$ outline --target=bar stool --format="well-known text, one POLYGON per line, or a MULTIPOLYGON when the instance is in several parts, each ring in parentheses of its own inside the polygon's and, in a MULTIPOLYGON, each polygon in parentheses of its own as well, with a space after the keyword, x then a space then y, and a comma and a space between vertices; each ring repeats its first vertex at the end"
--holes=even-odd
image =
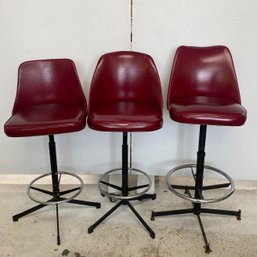
POLYGON ((169 172, 166 177, 166 183, 171 192, 193 203, 193 208, 178 210, 152 212, 152 221, 156 216, 185 214, 192 213, 197 216, 205 244, 205 250, 208 254, 211 250, 203 226, 200 216, 201 213, 232 215, 240 219, 241 215, 241 211, 235 211, 204 208, 201 205, 205 203, 214 203, 225 199, 231 195, 234 191, 234 183, 230 176, 218 169, 204 164, 205 154, 205 146, 207 125, 228 126, 239 126, 244 124, 246 120, 246 111, 241 105, 240 95, 234 66, 231 54, 228 48, 224 46, 200 47, 190 47, 182 46, 177 49, 170 78, 167 102, 168 111, 172 120, 183 123, 200 125, 199 143, 196 164, 187 164, 176 167, 169 172), (178 185, 172 183, 173 176, 176 172, 189 170, 193 177, 194 185, 178 185), (226 179, 226 183, 206 185, 204 176, 208 170, 213 173, 226 179), (203 196, 205 190, 219 189, 220 188, 228 188, 225 194, 212 198, 207 198, 203 196), (178 191, 179 188, 185 190, 184 194, 178 191), (194 195, 190 194, 190 190, 194 190, 194 195))
POLYGON ((56 145, 55 147, 54 135, 64 133, 80 131, 85 127, 87 114, 86 105, 86 100, 73 61, 68 59, 50 59, 44 60, 27 61, 21 64, 18 71, 18 80, 17 91, 11 118, 4 124, 4 130, 7 136, 12 137, 23 137, 49 135, 49 152, 50 156, 51 172, 40 176, 33 180, 28 186, 27 191, 28 197, 39 204, 39 205, 13 216, 13 221, 17 221, 21 218, 48 205, 55 205, 56 209, 57 231, 57 244, 60 245, 59 218, 58 209, 58 205, 65 202, 81 205, 95 206, 96 208, 100 208, 100 203, 77 200, 73 199, 79 195, 83 188, 83 182, 81 178, 75 174, 68 172, 59 172, 57 166, 56 145), (77 181, 78 186, 61 192, 60 187, 63 176, 70 176, 77 181), (52 191, 48 191, 41 187, 35 186, 35 183, 46 177, 50 177, 52 184, 52 191), (42 200, 42 197, 33 195, 32 190, 47 195, 51 198, 47 200, 42 200), (68 194, 68 197, 63 197, 68 194))
POLYGON ((151 186, 151 181, 148 175, 143 171, 133 168, 128 168, 128 146, 127 142, 128 136, 128 132, 142 132, 158 130, 162 127, 162 95, 160 81, 156 67, 152 58, 148 55, 143 53, 127 51, 120 51, 105 54, 99 60, 92 79, 89 98, 89 103, 88 124, 90 128, 100 131, 115 132, 122 132, 123 137, 122 152, 122 167, 109 171, 102 176, 99 181, 99 188, 102 194, 120 201, 116 205, 96 222, 88 228, 88 233, 92 233, 97 226, 113 212, 123 204, 128 206, 147 230, 153 239, 156 235, 130 203, 131 200, 139 199, 144 196, 151 186), (129 180, 131 173, 144 176, 147 182, 138 186, 130 186, 129 180), (120 186, 105 181, 104 176, 116 173, 121 172, 122 181, 120 186), (106 186, 117 190, 120 194, 111 193, 106 190, 106 186))

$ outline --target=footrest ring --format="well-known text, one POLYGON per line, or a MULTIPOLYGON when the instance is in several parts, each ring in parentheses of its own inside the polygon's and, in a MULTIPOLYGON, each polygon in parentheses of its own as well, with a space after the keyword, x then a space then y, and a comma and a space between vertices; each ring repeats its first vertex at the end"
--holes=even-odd
POLYGON ((216 168, 210 166, 204 165, 204 169, 207 169, 215 172, 218 173, 224 177, 228 180, 230 184, 230 188, 227 193, 220 197, 207 199, 199 199, 193 198, 185 194, 183 194, 174 189, 174 188, 170 183, 170 182, 169 178, 176 172, 182 169, 188 168, 193 169, 191 168, 196 168, 196 164, 185 164, 176 167, 171 170, 170 170, 166 176, 166 184, 169 190, 175 194, 176 195, 180 197, 195 203, 212 203, 224 200, 230 196, 234 191, 235 190, 235 186, 234 182, 230 176, 224 172, 216 168))
MULTIPOLYGON (((122 169, 120 168, 116 168, 104 173, 99 179, 98 182, 98 187, 101 193, 104 195, 114 199, 121 200, 130 200, 135 199, 146 194, 147 191, 151 188, 152 184, 152 182, 148 174, 138 169, 132 168, 128 168, 129 171, 134 171, 143 175, 147 178, 148 182, 145 189, 141 192, 134 195, 130 195, 126 196, 118 195, 114 193, 110 193, 102 188, 101 186, 102 182, 101 181, 103 177, 111 173, 118 171, 122 171, 122 169)), ((122 195, 122 192, 121 193, 122 195)))
POLYGON ((58 172, 59 175, 68 175, 76 178, 79 182, 78 188, 73 195, 67 198, 59 200, 58 199, 56 200, 53 199, 49 201, 42 201, 32 196, 31 191, 32 188, 34 183, 43 178, 52 175, 51 173, 44 174, 40 176, 39 176, 30 182, 27 188, 27 190, 26 192, 29 198, 34 201, 41 204, 48 205, 53 205, 71 201, 73 199, 80 194, 83 189, 84 185, 84 184, 81 178, 77 175, 73 173, 67 172, 65 172, 61 171, 63 172, 58 172))

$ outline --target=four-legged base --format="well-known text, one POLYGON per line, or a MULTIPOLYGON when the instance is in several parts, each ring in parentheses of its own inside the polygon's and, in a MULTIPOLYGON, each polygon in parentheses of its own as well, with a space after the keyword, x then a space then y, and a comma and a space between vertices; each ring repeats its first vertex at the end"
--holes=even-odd
POLYGON ((34 187, 33 188, 34 190, 39 191, 42 193, 53 196, 52 197, 52 198, 45 203, 43 205, 42 203, 35 206, 27 210, 13 216, 13 221, 16 222, 21 218, 27 215, 47 206, 48 205, 55 205, 56 207, 56 211, 57 231, 57 244, 60 245, 60 241, 59 224, 59 214, 58 207, 60 203, 65 202, 81 205, 88 206, 92 206, 97 208, 101 208, 101 204, 97 202, 93 202, 78 200, 72 199, 70 200, 60 196, 67 194, 76 190, 78 190, 78 188, 76 188, 60 192, 59 191, 59 196, 56 196, 53 192, 38 188, 34 187))
POLYGON ((206 208, 202 208, 201 205, 196 203, 195 205, 194 203, 194 208, 182 209, 177 210, 161 211, 157 211, 159 212, 152 211, 151 220, 153 220, 158 216, 176 215, 185 214, 195 214, 199 223, 200 227, 202 233, 205 246, 204 246, 206 254, 211 252, 210 245, 207 239, 207 238, 201 219, 201 213, 215 214, 222 215, 230 215, 235 216, 239 221, 241 218, 241 210, 236 211, 224 210, 206 208))

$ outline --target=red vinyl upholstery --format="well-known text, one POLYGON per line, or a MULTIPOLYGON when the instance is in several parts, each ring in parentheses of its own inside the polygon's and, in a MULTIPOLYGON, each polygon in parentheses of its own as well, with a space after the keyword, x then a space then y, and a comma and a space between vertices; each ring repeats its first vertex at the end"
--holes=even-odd
POLYGON ((11 117, 4 126, 5 133, 11 137, 18 137, 57 134, 62 133, 78 131, 85 127, 86 117, 87 112, 86 107, 86 101, 78 76, 75 66, 72 60, 66 59, 51 59, 47 60, 38 60, 25 62, 20 65, 18 72, 18 81, 16 97, 11 117))
POLYGON ((162 128, 162 95, 160 81, 156 67, 153 60, 149 55, 137 52, 125 51, 106 53, 99 60, 92 79, 89 98, 89 104, 88 125, 93 129, 101 131, 117 131, 122 132, 145 131, 152 131, 162 128))
POLYGON ((228 48, 224 46, 200 47, 192 47, 182 46, 177 49, 170 78, 167 102, 169 112, 172 119, 178 122, 193 124, 212 125, 218 125, 239 126, 244 124, 247 114, 245 109, 241 106, 241 102, 237 79, 231 54, 228 48))

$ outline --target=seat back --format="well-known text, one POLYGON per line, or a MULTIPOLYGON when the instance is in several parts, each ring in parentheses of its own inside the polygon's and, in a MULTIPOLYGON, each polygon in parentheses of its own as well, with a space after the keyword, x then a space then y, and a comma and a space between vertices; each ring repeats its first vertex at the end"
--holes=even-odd
POLYGON ((74 103, 84 105, 86 109, 86 100, 78 76, 74 62, 69 59, 50 59, 46 60, 42 60, 28 61, 21 64, 18 71, 18 80, 16 96, 13 110, 13 114, 20 109, 35 105, 39 105, 55 103, 65 103, 69 104, 74 103))
POLYGON ((159 76, 153 60, 149 55, 141 53, 128 51, 107 53, 100 58, 97 65, 92 79, 89 98, 89 110, 93 105, 97 105, 102 103, 117 102, 142 102, 155 105, 162 110, 162 96, 159 76))
POLYGON ((177 49, 170 78, 167 102, 169 106, 172 101, 177 98, 191 96, 208 96, 228 98, 233 100, 238 103, 241 103, 240 95, 236 75, 234 66, 231 54, 228 48, 224 46, 198 47, 192 47, 182 46, 177 49))

